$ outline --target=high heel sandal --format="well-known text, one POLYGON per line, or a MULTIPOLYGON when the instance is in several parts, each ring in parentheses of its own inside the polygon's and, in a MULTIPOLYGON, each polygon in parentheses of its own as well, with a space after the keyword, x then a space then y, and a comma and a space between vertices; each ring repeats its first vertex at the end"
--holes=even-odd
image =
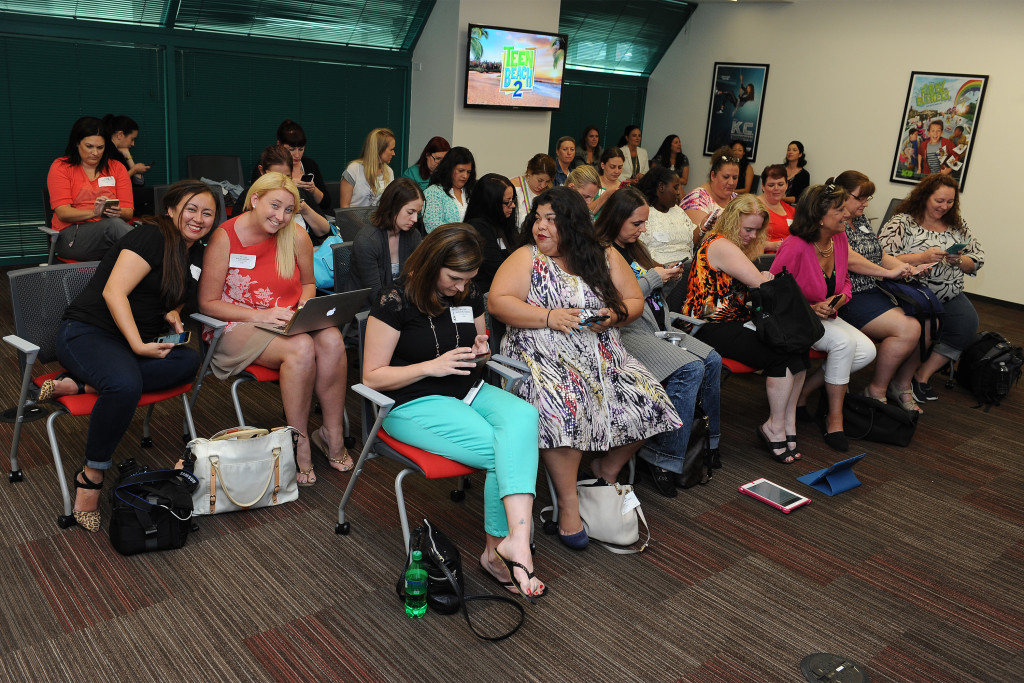
POLYGON ((785 441, 779 442, 772 442, 765 432, 763 431, 762 426, 757 426, 756 430, 760 439, 765 446, 771 458, 776 461, 785 464, 790 464, 796 461, 796 457, 789 449, 785 441), (776 453, 776 449, 783 449, 783 453, 776 453))
POLYGON ((905 410, 919 413, 923 413, 923 409, 918 404, 915 399, 915 396, 911 387, 904 389, 897 388, 894 383, 889 383, 887 396, 895 403, 905 410), (903 397, 909 397, 905 401, 903 397))
MULTIPOLYGON (((73 517, 76 523, 88 531, 93 532, 99 532, 101 524, 101 515, 98 509, 91 511, 85 511, 73 510, 73 517)), ((100 490, 103 486, 103 482, 97 483, 93 482, 85 475, 84 468, 75 474, 74 483, 75 489, 96 490, 100 490), (80 483, 79 476, 83 480, 80 483)))
POLYGON ((71 379, 77 386, 77 390, 76 394, 82 394, 86 393, 84 384, 73 378, 66 372, 62 372, 54 378, 46 380, 40 385, 38 397, 38 401, 47 401, 54 397, 57 383, 64 379, 71 379))
POLYGON ((514 574, 514 568, 518 568, 524 571, 529 579, 535 578, 535 573, 530 571, 523 565, 519 563, 505 558, 495 549, 495 554, 505 566, 509 573, 512 584, 518 591, 520 595, 526 598, 531 604, 535 604, 536 598, 541 597, 546 594, 547 590, 546 584, 539 594, 532 595, 525 592, 514 574))

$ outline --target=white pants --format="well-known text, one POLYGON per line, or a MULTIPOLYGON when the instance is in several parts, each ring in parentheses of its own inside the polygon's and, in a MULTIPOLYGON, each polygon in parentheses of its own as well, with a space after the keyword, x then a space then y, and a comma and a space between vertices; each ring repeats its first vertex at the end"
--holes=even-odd
POLYGON ((824 335, 811 348, 828 354, 823 366, 825 382, 834 385, 845 385, 849 383, 851 373, 864 367, 873 361, 876 355, 876 349, 872 341, 858 329, 840 318, 821 320, 825 329, 824 335))

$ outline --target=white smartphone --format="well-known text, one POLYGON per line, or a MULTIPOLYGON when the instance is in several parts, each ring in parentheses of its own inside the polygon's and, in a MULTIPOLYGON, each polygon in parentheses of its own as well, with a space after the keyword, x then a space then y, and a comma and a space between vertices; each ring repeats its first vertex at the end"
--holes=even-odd
POLYGON ((760 478, 739 487, 739 491, 774 507, 788 514, 794 509, 810 503, 811 499, 807 498, 780 486, 764 478, 760 478))

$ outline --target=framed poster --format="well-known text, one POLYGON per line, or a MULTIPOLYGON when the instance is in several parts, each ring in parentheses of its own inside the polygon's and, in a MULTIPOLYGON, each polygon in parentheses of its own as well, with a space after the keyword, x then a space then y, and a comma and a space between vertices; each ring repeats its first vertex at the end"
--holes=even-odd
POLYGON ((729 143, 735 139, 743 142, 748 160, 755 161, 759 134, 760 121, 763 111, 765 89, 769 65, 716 62, 714 66, 714 76, 705 137, 703 154, 708 157, 718 148, 729 143))
POLYGON ((890 181, 915 184, 926 176, 936 172, 950 175, 955 178, 961 191, 964 187, 974 137, 989 76, 922 72, 913 71, 911 78, 899 132, 890 181))

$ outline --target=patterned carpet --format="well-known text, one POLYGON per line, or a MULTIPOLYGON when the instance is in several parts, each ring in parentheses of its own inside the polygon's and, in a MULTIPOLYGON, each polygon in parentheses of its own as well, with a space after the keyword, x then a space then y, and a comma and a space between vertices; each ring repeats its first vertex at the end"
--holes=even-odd
MULTIPOLYGON (((350 536, 335 535, 337 506, 349 477, 314 459, 319 482, 284 507, 206 517, 183 549, 123 558, 111 549, 107 535, 108 489, 103 496, 104 529, 98 534, 56 528, 60 496, 42 421, 26 425, 19 455, 25 481, 0 485, 0 594, 6 607, 0 615, 0 677, 4 680, 216 681, 405 680, 802 681, 798 663, 809 652, 834 652, 857 660, 875 681, 1015 681, 1024 667, 1024 501, 1024 468, 1021 457, 1022 388, 989 414, 974 409, 969 396, 935 381, 941 400, 928 404, 913 443, 907 449, 855 441, 851 454, 868 453, 855 469, 863 486, 831 499, 796 482, 794 478, 841 459, 807 428, 800 432, 805 462, 788 466, 769 461, 753 431, 767 409, 762 377, 737 375, 724 385, 723 463, 711 484, 663 499, 641 478, 638 491, 655 541, 642 556, 616 556, 595 545, 577 554, 537 531, 536 566, 550 593, 528 610, 522 631, 499 645, 476 640, 460 617, 429 614, 421 622, 407 619, 392 589, 404 556, 393 488, 396 465, 370 461, 349 505, 350 536), (736 492, 737 486, 762 475, 810 496, 814 503, 787 516, 736 492)), ((470 593, 496 590, 475 564, 482 545, 482 478, 477 474, 463 504, 448 500, 453 482, 408 477, 405 487, 412 519, 428 516, 461 547, 470 593)), ((157 406, 153 450, 139 450, 140 416, 115 456, 162 466, 181 454, 179 404, 157 406)), ((202 392, 196 414, 197 429, 206 436, 234 422, 226 383, 211 380, 202 392)), ((283 423, 277 387, 248 385, 241 392, 249 423, 272 427, 283 423)), ((87 421, 63 417, 57 429, 69 476, 81 458, 87 421)), ((1024 313, 981 303, 982 326, 1024 340, 1024 313)), ((18 374, 16 355, 5 346, 0 394, 7 405, 17 400, 18 374)), ((483 624, 497 629, 509 614, 491 607, 474 611, 483 624)), ((11 332, 6 290, 0 293, 0 331, 11 332)), ((2 443, 9 446, 12 427, 4 423, 2 443)), ((536 508, 549 499, 543 481, 536 508)), ((867 377, 862 371, 851 388, 860 390, 867 377)), ((350 396, 350 415, 356 423, 359 409, 350 396)))

